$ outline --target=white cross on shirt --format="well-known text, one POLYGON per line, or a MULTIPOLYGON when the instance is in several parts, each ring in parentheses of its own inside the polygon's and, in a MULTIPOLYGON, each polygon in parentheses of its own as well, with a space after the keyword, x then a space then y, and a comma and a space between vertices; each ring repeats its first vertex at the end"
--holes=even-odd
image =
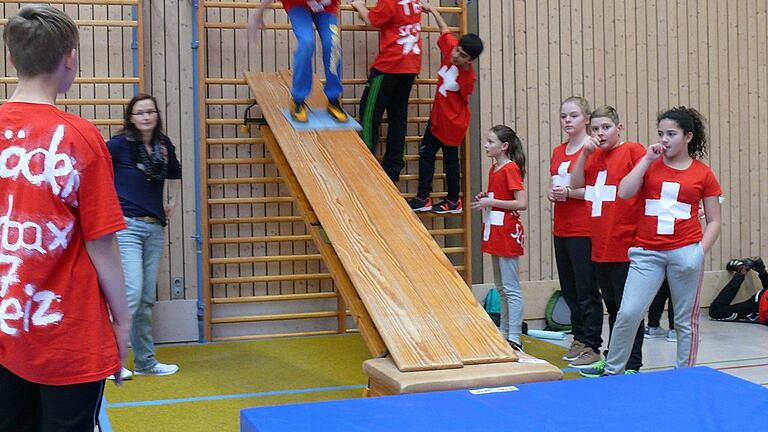
MULTIPOLYGON (((484 231, 483 232, 483 241, 488 241, 490 237, 492 225, 497 226, 503 226, 504 222, 504 212, 493 210, 490 208, 486 208, 483 212, 484 231)), ((494 199, 494 193, 492 192, 487 195, 490 200, 494 199)))
POLYGON ((522 247, 524 246, 524 237, 525 237, 522 229, 522 225, 520 223, 516 223, 515 228, 515 233, 510 234, 513 239, 522 247))
POLYGON ((412 53, 417 55, 421 53, 421 49, 418 45, 419 39, 419 35, 421 28, 420 23, 401 26, 399 29, 399 37, 396 42, 403 46, 403 56, 412 53))
POLYGON ((657 229, 657 234, 668 235, 674 234, 675 219, 681 219, 685 220, 690 219, 691 205, 677 201, 681 184, 673 182, 662 182, 661 199, 646 199, 645 204, 645 216, 658 216, 657 229))
POLYGON ((409 16, 411 15, 411 8, 413 11, 415 13, 420 12, 422 7, 419 0, 400 0, 397 4, 402 6, 404 15, 409 16))
POLYGON ((592 203, 592 208, 591 217, 598 217, 602 215, 602 210, 603 202, 610 202, 615 201, 617 189, 615 185, 606 185, 607 170, 603 170, 598 173, 595 185, 593 186, 586 186, 584 198, 592 203))
POLYGON ((443 65, 438 72, 438 75, 443 78, 443 82, 439 89, 439 93, 446 97, 447 97, 447 91, 456 92, 460 91, 460 87, 457 81, 459 71, 456 65, 451 65, 450 67, 443 65))
POLYGON ((558 168, 558 174, 553 176, 552 177, 553 186, 558 186, 563 187, 570 186, 570 179, 571 175, 568 173, 568 169, 572 161, 565 161, 560 164, 558 168))

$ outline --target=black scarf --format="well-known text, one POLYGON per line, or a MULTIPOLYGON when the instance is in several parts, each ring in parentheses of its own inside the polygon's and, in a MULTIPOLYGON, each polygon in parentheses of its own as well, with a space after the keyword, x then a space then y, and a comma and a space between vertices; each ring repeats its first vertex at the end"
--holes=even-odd
POLYGON ((152 182, 164 181, 166 179, 168 167, 168 153, 166 141, 168 138, 161 134, 152 144, 152 154, 150 155, 147 150, 141 139, 134 136, 128 138, 133 144, 135 166, 145 174, 147 181, 152 182))

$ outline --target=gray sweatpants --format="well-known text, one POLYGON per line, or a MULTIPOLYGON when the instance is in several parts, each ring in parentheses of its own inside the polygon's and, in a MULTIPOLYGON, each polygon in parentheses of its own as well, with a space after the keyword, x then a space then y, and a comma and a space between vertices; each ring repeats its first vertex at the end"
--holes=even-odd
POLYGON ((506 339, 520 344, 520 336, 522 332, 523 308, 523 302, 519 280, 518 265, 518 257, 508 257, 492 255, 492 264, 493 268, 495 285, 500 297, 500 329, 502 336, 506 339))
POLYGON ((623 296, 611 337, 609 351, 605 370, 606 374, 622 374, 630 355, 633 340, 639 324, 646 314, 650 305, 666 275, 669 282, 671 298, 675 312, 674 321, 677 338, 677 350, 676 367, 690 367, 695 365, 698 347, 699 301, 704 255, 701 243, 696 243, 672 250, 658 251, 634 247, 629 249, 630 267, 626 282, 623 296))

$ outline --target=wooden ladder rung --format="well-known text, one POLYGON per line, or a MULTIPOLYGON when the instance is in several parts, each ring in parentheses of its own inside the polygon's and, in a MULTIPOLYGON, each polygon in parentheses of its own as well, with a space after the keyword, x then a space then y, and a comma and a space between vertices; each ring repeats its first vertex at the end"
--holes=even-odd
MULTIPOLYGON (((339 334, 339 332, 335 330, 319 330, 317 331, 298 332, 288 333, 274 333, 258 335, 225 336, 217 337, 212 337, 211 340, 215 342, 225 342, 242 341, 263 339, 267 338, 298 337, 332 335, 339 334)), ((347 333, 354 331, 356 329, 348 329, 347 333)))
POLYGON ((235 204, 239 205, 244 204, 258 204, 281 203, 290 203, 294 202, 294 197, 277 196, 275 197, 255 197, 233 198, 212 198, 208 199, 208 205, 222 205, 235 204))
POLYGON ((218 178, 208 179, 208 185, 226 185, 249 184, 267 184, 282 183, 285 181, 279 177, 237 177, 233 178, 218 178))
POLYGON ((226 165, 249 164, 271 164, 275 162, 270 158, 212 158, 205 161, 210 165, 226 165))
POLYGON ((300 216, 272 216, 268 217, 243 217, 221 218, 209 218, 209 225, 230 224, 251 224, 274 223, 289 223, 302 222, 305 220, 300 216))
POLYGON ((337 318, 337 312, 333 311, 329 312, 308 312, 296 313, 276 314, 252 316, 242 316, 220 317, 211 319, 212 324, 226 324, 239 323, 254 322, 273 321, 284 320, 307 319, 332 318, 337 318))
POLYGON ((255 137, 251 137, 247 138, 209 138, 204 141, 208 145, 235 145, 258 144, 263 144, 264 142, 263 138, 255 137))
POLYGON ((462 228, 454 228, 450 229, 438 229, 428 230, 429 233, 434 236, 440 236, 459 235, 464 233, 464 229, 462 228))
POLYGON ((322 258, 320 254, 305 254, 303 255, 285 255, 263 256, 228 257, 220 258, 212 258, 209 260, 210 264, 215 265, 248 264, 255 263, 283 262, 298 261, 312 261, 321 260, 322 258))
POLYGON ((210 299, 212 304, 229 304, 252 303, 266 302, 287 301, 296 301, 322 299, 335 298, 339 296, 336 292, 321 292, 317 293, 305 293, 297 294, 275 295, 250 296, 238 297, 214 298, 210 299))
POLYGON ((331 279, 331 275, 328 273, 306 273, 308 274, 288 275, 251 276, 210 278, 211 284, 233 284, 252 283, 275 282, 300 281, 309 280, 322 280, 331 279))
POLYGON ((311 241, 312 237, 309 235, 275 235, 271 236, 238 237, 212 238, 209 241, 210 244, 230 244, 253 243, 285 242, 307 241, 311 241))

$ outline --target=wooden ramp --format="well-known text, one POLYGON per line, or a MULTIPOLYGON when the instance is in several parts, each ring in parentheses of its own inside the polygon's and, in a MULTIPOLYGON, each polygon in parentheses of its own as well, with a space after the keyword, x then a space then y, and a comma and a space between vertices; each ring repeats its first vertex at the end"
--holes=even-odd
MULTIPOLYGON (((517 357, 500 335, 486 313, 473 297, 468 286, 381 169, 377 161, 354 131, 295 132, 280 110, 289 104, 290 73, 284 71, 279 73, 247 73, 246 78, 269 126, 263 128, 265 140, 281 172, 298 201, 307 200, 298 206, 310 224, 320 224, 330 240, 332 247, 319 247, 345 301, 351 308, 366 342, 373 353, 382 354, 380 344, 385 344, 399 370, 408 371, 459 368, 466 364, 514 361, 517 357)), ((307 103, 324 110, 325 100, 320 91, 314 91, 307 103)))

